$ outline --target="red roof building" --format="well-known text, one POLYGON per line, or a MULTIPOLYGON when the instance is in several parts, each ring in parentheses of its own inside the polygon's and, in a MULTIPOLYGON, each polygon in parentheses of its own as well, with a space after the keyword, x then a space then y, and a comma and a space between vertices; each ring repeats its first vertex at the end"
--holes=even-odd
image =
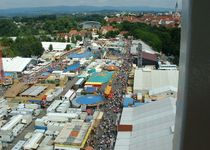
POLYGON ((106 18, 106 21, 110 23, 115 22, 116 22, 120 23, 125 21, 132 22, 132 23, 139 22, 149 24, 155 26, 159 26, 172 27, 176 27, 180 25, 180 16, 171 14, 169 15, 160 15, 148 14, 144 14, 144 15, 140 17, 132 16, 125 16, 110 18, 106 18))
POLYGON ((101 28, 101 32, 102 34, 106 34, 108 32, 113 31, 117 31, 119 29, 112 27, 114 26, 104 26, 102 27, 101 28))

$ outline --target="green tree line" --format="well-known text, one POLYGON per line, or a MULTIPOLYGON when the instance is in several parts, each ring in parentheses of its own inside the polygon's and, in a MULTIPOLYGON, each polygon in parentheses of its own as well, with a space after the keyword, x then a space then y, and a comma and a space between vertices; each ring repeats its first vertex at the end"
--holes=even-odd
POLYGON ((26 36, 22 37, 16 37, 18 38, 14 41, 8 38, 4 38, 0 40, 0 44, 4 47, 7 47, 3 49, 3 55, 6 57, 12 57, 19 56, 26 57, 37 56, 41 56, 44 50, 41 43, 38 39, 33 36, 26 36))
POLYGON ((136 39, 140 39, 142 40, 149 45, 155 50, 159 52, 163 52, 165 54, 169 56, 173 55, 175 58, 175 63, 178 63, 178 61, 180 53, 180 35, 181 29, 179 28, 172 28, 158 27, 149 25, 142 23, 136 23, 124 22, 119 24, 117 23, 112 23, 113 26, 118 28, 120 32, 121 31, 128 31, 128 34, 124 36, 132 36, 136 39))

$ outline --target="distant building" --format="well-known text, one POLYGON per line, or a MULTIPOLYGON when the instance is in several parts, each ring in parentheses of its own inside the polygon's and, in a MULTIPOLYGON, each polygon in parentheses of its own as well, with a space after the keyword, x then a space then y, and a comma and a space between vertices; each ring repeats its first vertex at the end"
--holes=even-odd
POLYGON ((81 25, 83 29, 87 29, 90 30, 95 29, 99 30, 101 27, 101 23, 100 22, 92 21, 86 21, 80 24, 81 25))
POLYGON ((106 22, 110 23, 114 22, 121 23, 125 21, 127 21, 133 23, 138 22, 145 23, 149 25, 156 26, 164 26, 169 28, 178 27, 180 25, 180 21, 181 19, 180 15, 177 10, 177 12, 174 14, 153 14, 149 13, 145 14, 144 15, 140 17, 132 16, 122 16, 110 18, 106 17, 104 18, 106 22))
POLYGON ((114 26, 102 26, 101 28, 101 32, 102 34, 106 34, 108 32, 113 31, 117 31, 119 29, 112 27, 114 26))
POLYGON ((135 59, 134 58, 134 63, 136 63, 137 65, 138 53, 137 48, 139 43, 141 43, 142 47, 142 64, 143 66, 148 65, 153 65, 157 67, 158 65, 158 58, 156 52, 148 45, 142 41, 140 40, 133 40, 132 42, 131 49, 130 51, 132 55, 133 55, 135 59))

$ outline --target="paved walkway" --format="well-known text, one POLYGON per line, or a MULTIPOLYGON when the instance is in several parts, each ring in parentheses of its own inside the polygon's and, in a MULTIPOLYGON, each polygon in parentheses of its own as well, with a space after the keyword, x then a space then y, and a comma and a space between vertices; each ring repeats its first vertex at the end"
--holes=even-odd
POLYGON ((121 116, 123 105, 123 95, 126 94, 127 83, 128 79, 128 75, 132 68, 132 58, 130 54, 126 53, 124 57, 123 63, 117 75, 113 80, 112 83, 112 87, 113 97, 109 99, 107 103, 99 108, 104 111, 104 118, 98 129, 96 129, 95 133, 91 139, 89 139, 89 143, 88 144, 93 147, 97 150, 113 150, 117 135, 117 126, 119 123, 121 116))

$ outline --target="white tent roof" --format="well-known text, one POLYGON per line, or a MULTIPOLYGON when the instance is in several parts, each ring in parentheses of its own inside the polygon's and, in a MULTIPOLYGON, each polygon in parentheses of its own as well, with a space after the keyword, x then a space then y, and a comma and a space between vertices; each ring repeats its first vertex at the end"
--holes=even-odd
POLYGON ((146 90, 150 90, 163 87, 170 86, 177 88, 178 86, 178 77, 179 71, 177 70, 155 70, 145 71, 141 69, 137 69, 136 71, 135 69, 134 84, 134 91, 139 92, 146 90))
POLYGON ((123 124, 128 125, 133 125, 133 130, 131 133, 127 132, 118 132, 117 138, 115 146, 115 150, 121 150, 126 148, 126 150, 137 150, 135 149, 142 150, 172 150, 172 143, 174 131, 173 130, 174 125, 175 121, 175 116, 176 106, 175 104, 176 100, 172 98, 162 100, 146 104, 138 107, 128 108, 124 108, 123 111, 121 120, 120 124, 123 125, 123 124))
POLYGON ((3 58, 3 67, 5 72, 22 72, 30 62, 31 62, 32 58, 25 58, 19 57, 16 57, 12 58, 3 58))
POLYGON ((49 50, 49 46, 52 45, 53 49, 53 50, 58 51, 63 51, 66 47, 66 45, 71 45, 71 43, 61 42, 42 42, 42 46, 45 50, 49 50))

